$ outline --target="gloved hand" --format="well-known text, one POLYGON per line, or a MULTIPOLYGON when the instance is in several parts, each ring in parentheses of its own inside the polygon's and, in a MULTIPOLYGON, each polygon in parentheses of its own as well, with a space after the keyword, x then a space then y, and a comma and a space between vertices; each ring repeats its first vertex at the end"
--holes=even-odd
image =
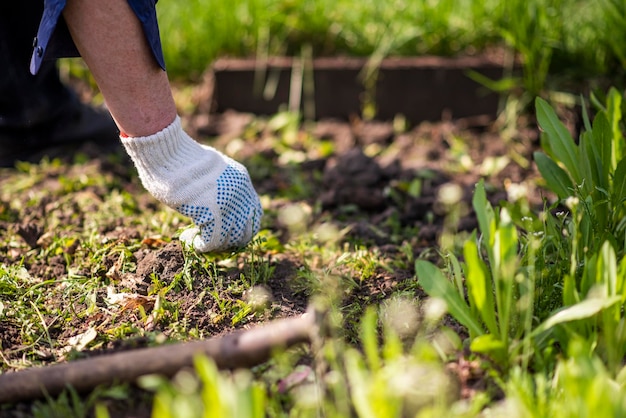
POLYGON ((136 167, 143 185, 156 199, 192 219, 196 227, 184 231, 180 239, 200 252, 214 251, 243 246, 249 242, 259 230, 263 212, 259 199, 245 167, 211 147, 199 144, 185 133, 178 117, 171 125, 156 134, 144 137, 121 137, 121 141, 136 167))

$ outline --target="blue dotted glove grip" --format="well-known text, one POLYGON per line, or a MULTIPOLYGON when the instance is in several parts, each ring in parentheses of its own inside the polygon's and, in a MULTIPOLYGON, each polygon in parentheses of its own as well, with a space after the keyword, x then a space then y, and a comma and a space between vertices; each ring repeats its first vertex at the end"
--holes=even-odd
POLYGON ((244 244, 256 234, 260 227, 260 221, 262 214, 262 209, 257 195, 245 170, 239 169, 235 166, 229 165, 217 179, 217 190, 216 209, 220 211, 219 216, 222 224, 216 228, 216 218, 210 207, 185 204, 179 206, 177 210, 182 214, 191 218, 200 229, 200 233, 204 242, 219 241, 222 248, 240 245, 244 244), (250 232, 250 222, 252 222, 252 227, 250 232), (219 233, 219 238, 213 235, 219 233), (245 236, 251 232, 252 236, 245 236))

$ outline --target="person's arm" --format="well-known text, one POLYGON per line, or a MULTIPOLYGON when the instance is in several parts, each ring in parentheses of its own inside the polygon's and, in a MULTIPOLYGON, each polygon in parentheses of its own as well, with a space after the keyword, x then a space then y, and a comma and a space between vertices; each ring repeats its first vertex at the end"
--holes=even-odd
POLYGON ((94 77, 105 99, 106 104, 121 131, 129 136, 144 136, 160 131, 173 122, 176 116, 176 109, 167 75, 156 63, 145 37, 140 23, 126 0, 68 0, 64 12, 64 16, 75 44, 94 77))
POLYGON ((101 90, 108 108, 122 133, 121 138, 124 147, 135 164, 144 187, 156 198, 184 215, 191 217, 197 227, 184 232, 180 239, 202 252, 218 250, 245 245, 259 231, 262 212, 261 204, 245 167, 212 148, 197 143, 184 132, 177 114, 166 72, 159 67, 146 40, 141 24, 126 0, 68 0, 64 16, 73 40, 101 90))

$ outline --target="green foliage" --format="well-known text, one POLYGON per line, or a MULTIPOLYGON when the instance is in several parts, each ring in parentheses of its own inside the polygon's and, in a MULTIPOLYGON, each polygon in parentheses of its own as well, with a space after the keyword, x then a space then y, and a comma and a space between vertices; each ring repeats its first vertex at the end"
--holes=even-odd
POLYGON ((543 341, 551 339, 558 342, 564 349, 581 339, 591 344, 589 350, 606 364, 609 372, 613 377, 621 372, 623 359, 626 354, 626 337, 624 311, 624 303, 626 299, 626 257, 617 262, 615 251, 608 241, 605 241, 599 252, 587 257, 580 277, 565 276, 564 281, 563 308, 557 312, 532 331, 543 341))
POLYGON ((270 382, 288 382, 290 373, 300 373, 288 353, 281 353, 267 366, 270 386, 264 388, 262 379, 254 379, 249 371, 219 372, 211 360, 201 356, 195 359, 194 373, 181 371, 170 381, 153 375, 141 378, 141 386, 156 393, 152 414, 156 418, 185 416, 192 417, 238 417, 295 416, 364 417, 433 416, 470 416, 467 410, 477 412, 485 398, 477 397, 471 404, 471 408, 458 406, 457 410, 465 413, 456 413, 449 405, 454 402, 454 384, 444 370, 440 357, 428 340, 427 333, 436 333, 442 347, 446 341, 444 331, 439 324, 440 316, 436 315, 421 323, 410 323, 417 333, 409 335, 408 345, 397 331, 405 327, 402 323, 417 307, 399 299, 395 303, 379 309, 371 307, 366 310, 359 325, 359 336, 363 351, 347 345, 339 339, 329 339, 320 346, 315 359, 321 365, 314 370, 307 367, 303 369, 310 377, 286 391, 283 384, 270 382), (275 414, 286 407, 289 415, 275 414), (315 373, 323 373, 326 377, 322 379, 315 373))
POLYGON ((526 90, 533 97, 542 91, 549 71, 553 48, 551 45, 553 36, 559 32, 563 21, 555 17, 556 11, 560 9, 566 1, 560 0, 549 2, 514 0, 501 3, 503 10, 501 14, 503 21, 500 29, 503 39, 516 51, 521 55, 524 68, 523 83, 526 90), (550 7, 547 3, 557 3, 550 7))
POLYGON ((506 400, 494 410, 494 416, 525 417, 551 417, 574 418, 586 416, 620 417, 626 415, 626 392, 622 382, 614 380, 602 362, 595 356, 589 355, 588 348, 583 341, 577 340, 571 345, 567 358, 559 361, 551 378, 543 374, 532 374, 520 368, 515 368, 504 388, 506 400))
MULTIPOLYGON (((415 264, 416 274, 420 284, 429 295, 445 300, 451 314, 469 330, 472 350, 489 356, 503 367, 514 361, 522 346, 517 343, 529 325, 533 315, 534 282, 535 284, 534 269, 522 269, 518 233, 508 211, 504 207, 498 214, 487 200, 483 181, 476 186, 473 203, 478 220, 481 234, 480 241, 475 233, 465 244, 463 249, 464 261, 461 265, 453 254, 448 255, 451 267, 449 274, 458 286, 454 286, 433 263, 418 259, 415 264)), ((532 252, 534 247, 531 243, 527 248, 532 252)), ((533 259, 534 255, 530 254, 529 259, 533 259)))
POLYGON ((196 374, 186 370, 179 372, 171 382, 163 377, 151 375, 142 377, 139 384, 144 388, 155 392, 155 396, 152 414, 153 418, 188 417, 229 417, 256 418, 265 416, 266 393, 258 382, 254 382, 250 373, 246 371, 239 371, 229 375, 220 373, 213 362, 206 357, 198 356, 194 361, 196 374))
POLYGON ((451 315, 468 329, 470 350, 487 358, 498 367, 506 400, 496 411, 520 411, 518 416, 578 416, 584 410, 590 415, 621 416, 624 412, 623 392, 624 360, 626 353, 625 311, 626 291, 626 260, 623 241, 624 196, 623 187, 624 142, 621 132, 621 99, 616 90, 611 90, 606 101, 592 122, 585 116, 586 129, 576 143, 550 106, 537 98, 537 118, 545 134, 543 141, 545 153, 535 154, 538 166, 547 183, 567 207, 570 213, 547 211, 538 216, 530 213, 527 205, 507 202, 497 211, 487 202, 483 183, 478 183, 473 201, 480 231, 465 243, 462 262, 453 255, 447 255, 447 270, 441 270, 431 263, 421 260, 416 261, 416 273, 420 284, 429 295, 444 300, 451 315), (541 294, 548 287, 560 288, 561 304, 556 306, 545 301, 541 294), (566 405, 567 399, 580 399, 580 404, 566 405))
POLYGON ((43 400, 35 402, 32 408, 32 416, 35 418, 85 418, 95 416, 95 418, 107 418, 110 416, 105 405, 105 399, 109 399, 124 400, 128 398, 128 391, 127 387, 122 385, 109 388, 101 387, 95 390, 86 397, 81 397, 71 386, 64 390, 60 395, 55 398, 48 396, 43 400))
POLYGON ((599 3, 602 16, 609 26, 618 31, 611 34, 605 33, 605 35, 602 39, 603 43, 607 44, 617 61, 616 65, 621 66, 622 70, 626 67, 626 46, 616 40, 626 33, 626 5, 623 1, 617 0, 601 0, 599 3))
POLYGON ((606 74, 623 74, 626 52, 620 40, 626 28, 624 6, 620 0, 604 0, 594 3, 578 0, 511 0, 506 2, 478 0, 413 1, 397 0, 383 2, 372 0, 356 2, 352 0, 236 0, 229 2, 193 0, 184 3, 162 2, 157 5, 168 70, 175 77, 196 79, 217 57, 238 56, 263 58, 273 55, 299 56, 304 49, 311 49, 313 57, 335 55, 365 56, 371 59, 363 75, 365 84, 375 78, 377 65, 385 56, 411 56, 427 54, 445 56, 482 51, 494 46, 504 46, 520 57, 523 67, 522 86, 531 97, 544 91, 549 74, 583 76, 593 78, 606 74))
POLYGON ((477 336, 485 333, 479 321, 471 312, 469 307, 463 298, 463 293, 459 293, 439 269, 430 262, 423 260, 417 260, 415 263, 416 274, 419 279, 421 285, 430 296, 441 298, 446 302, 447 308, 454 317, 463 325, 468 328, 471 334, 477 336))
POLYGON ((621 97, 617 89, 611 89, 608 95, 606 108, 600 109, 591 124, 585 113, 585 128, 576 144, 571 135, 547 102, 540 98, 536 100, 537 119, 544 132, 542 143, 545 152, 535 152, 535 161, 549 188, 556 193, 559 198, 567 204, 572 212, 574 233, 579 235, 578 256, 581 260, 585 252, 595 254, 606 239, 613 244, 619 256, 623 255, 626 230, 623 220, 626 213, 624 203, 626 199, 626 160, 624 156, 626 143, 620 130, 621 114, 621 97))

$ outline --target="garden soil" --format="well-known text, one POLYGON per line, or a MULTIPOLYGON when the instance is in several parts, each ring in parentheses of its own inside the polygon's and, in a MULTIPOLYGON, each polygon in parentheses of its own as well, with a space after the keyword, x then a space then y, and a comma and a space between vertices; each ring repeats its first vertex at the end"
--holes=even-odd
MULTIPOLYGON (((537 173, 531 155, 539 146, 539 133, 533 118, 523 118, 517 121, 517 129, 505 138, 502 122, 466 119, 429 122, 399 130, 396 122, 364 121, 355 117, 350 120, 321 120, 302 127, 308 134, 333 142, 334 152, 330 157, 306 159, 296 164, 314 189, 306 199, 311 207, 318 207, 325 218, 334 219, 339 229, 348 230, 346 240, 362 242, 368 249, 391 255, 400 251, 400 243, 392 239, 394 221, 417 232, 410 242, 415 257, 430 251, 435 256, 449 210, 441 205, 441 192, 452 184, 460 192, 459 200, 452 203, 463 208, 455 228, 457 232, 471 231, 478 226, 470 205, 475 185, 482 177, 488 183, 488 197, 493 204, 507 199, 507 186, 526 182, 528 196, 539 209, 550 195, 536 186, 537 173), (398 185, 409 185, 418 178, 421 190, 411 193, 398 185)), ((179 242, 142 237, 139 232, 119 219, 102 226, 101 235, 122 242, 143 238, 143 245, 133 254, 137 270, 119 277, 130 291, 140 296, 146 294, 152 272, 157 272, 164 281, 172 280, 184 267, 183 251, 179 242)), ((303 261, 277 253, 271 260, 273 275, 266 285, 275 307, 270 316, 256 317, 255 322, 297 315, 306 311, 310 295, 292 286, 292 281, 303 261)), ((0 222, 0 234, 18 234, 28 245, 20 249, 0 248, 0 263, 18 263, 31 248, 36 248, 46 232, 42 219, 55 205, 45 201, 37 206, 25 206, 16 223, 0 222)), ((241 135, 254 120, 253 116, 234 112, 226 112, 218 115, 198 114, 184 116, 184 123, 190 132, 200 138, 217 138, 210 143, 224 150, 232 138, 241 135)), ((198 305, 196 289, 211 286, 209 277, 198 277, 193 289, 180 291, 174 296, 187 325, 203 330, 205 335, 218 336, 234 330, 229 321, 216 321, 211 305, 198 305)), ((414 272, 410 266, 392 271, 381 269, 376 271, 372 279, 345 297, 354 301, 378 302, 414 278, 414 272)), ((273 198, 289 180, 289 171, 282 168, 279 155, 268 146, 261 130, 258 141, 246 142, 246 149, 241 154, 243 162, 257 154, 275 160, 275 171, 253 178, 259 193, 273 198)), ((131 164, 126 160, 114 164, 95 146, 87 144, 79 150, 91 157, 89 164, 68 166, 67 170, 95 169, 115 177, 123 189, 132 194, 141 193, 131 164)), ((66 258, 58 254, 41 262, 25 266, 31 275, 46 280, 67 274, 66 258)), ((484 384, 475 366, 464 360, 453 365, 450 370, 458 376, 465 397, 484 384)), ((22 343, 18 326, 10 322, 0 321, 0 336, 3 352, 19 354, 22 343)), ((87 329, 99 318, 89 318, 51 329, 56 339, 63 339, 87 329)), ((147 341, 133 339, 111 343, 87 356, 145 346, 147 341)), ((76 192, 76 199, 106 200, 106 190, 95 187, 76 192)), ((53 188, 62 172, 57 170, 45 181, 38 182, 34 187, 53 188)), ((81 213, 64 213, 56 216, 70 224, 81 223, 81 213)), ((290 235, 281 224, 270 226, 285 243, 290 235)), ((152 208, 157 204, 148 195, 138 204, 152 208)), ((105 267, 114 272, 116 259, 105 260, 105 267)), ((576 126, 575 116, 569 115, 569 125, 576 126)), ((64 250, 69 253, 77 249, 70 246, 64 250)), ((137 315, 130 308, 125 315, 137 315)), ((41 352, 42 361, 50 353, 41 352)), ((232 275, 240 274, 235 268, 232 275)))

